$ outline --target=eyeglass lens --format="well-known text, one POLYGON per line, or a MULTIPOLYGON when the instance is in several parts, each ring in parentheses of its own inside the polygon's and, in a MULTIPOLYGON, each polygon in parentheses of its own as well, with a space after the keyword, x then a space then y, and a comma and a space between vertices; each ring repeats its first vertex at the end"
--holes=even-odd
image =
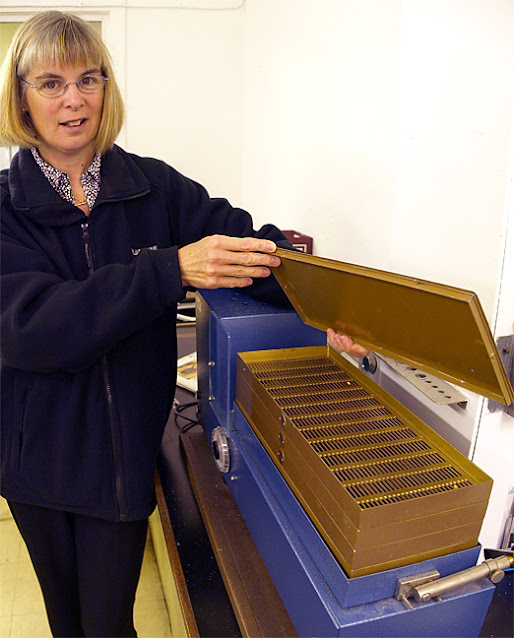
POLYGON ((35 87, 40 95, 47 97, 57 97, 63 94, 68 86, 71 84, 76 84, 78 89, 84 93, 93 93, 98 91, 103 88, 108 78, 101 75, 90 75, 82 78, 75 82, 71 82, 65 83, 58 79, 48 79, 41 82, 35 87))

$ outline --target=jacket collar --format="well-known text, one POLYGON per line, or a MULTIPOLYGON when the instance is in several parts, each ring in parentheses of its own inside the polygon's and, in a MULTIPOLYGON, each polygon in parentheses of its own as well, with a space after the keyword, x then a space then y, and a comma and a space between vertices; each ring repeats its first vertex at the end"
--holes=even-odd
MULTIPOLYGON (((36 163, 29 149, 20 149, 13 159, 9 172, 9 187, 12 206, 20 212, 44 225, 68 225, 84 218, 83 212, 62 199, 52 187, 36 163)), ((102 178, 100 191, 94 208, 105 202, 114 202, 143 195, 150 190, 150 183, 141 170, 122 148, 115 146, 103 155, 101 169, 102 178)))

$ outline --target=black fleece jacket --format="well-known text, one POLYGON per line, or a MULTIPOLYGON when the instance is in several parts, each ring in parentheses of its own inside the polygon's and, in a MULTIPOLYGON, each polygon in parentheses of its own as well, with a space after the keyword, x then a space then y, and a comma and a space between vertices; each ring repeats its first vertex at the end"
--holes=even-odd
MULTIPOLYGON (((213 234, 266 237, 285 247, 291 246, 277 228, 268 225, 255 233, 249 213, 231 206, 225 199, 210 199, 205 189, 161 161, 131 155, 116 146, 102 157, 102 187, 89 217, 62 199, 52 188, 27 149, 22 149, 14 158, 9 170, 1 171, 1 378, 2 382, 1 439, 2 495, 11 500, 91 515, 115 521, 141 519, 150 514, 154 506, 153 476, 156 458, 174 394, 177 356, 175 325, 177 302, 184 297, 178 260, 178 248, 213 234)), ((263 295, 281 294, 273 277, 255 283, 263 295)))

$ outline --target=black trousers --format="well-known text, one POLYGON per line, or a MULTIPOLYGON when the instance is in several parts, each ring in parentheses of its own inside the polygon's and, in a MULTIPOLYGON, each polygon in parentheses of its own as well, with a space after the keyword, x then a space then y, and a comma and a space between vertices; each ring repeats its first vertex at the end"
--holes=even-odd
POLYGON ((42 590, 50 626, 53 636, 67 638, 88 636, 123 638, 136 636, 133 620, 133 607, 141 569, 147 530, 147 520, 124 523, 117 523, 91 517, 41 507, 9 502, 10 509, 27 546, 42 590))

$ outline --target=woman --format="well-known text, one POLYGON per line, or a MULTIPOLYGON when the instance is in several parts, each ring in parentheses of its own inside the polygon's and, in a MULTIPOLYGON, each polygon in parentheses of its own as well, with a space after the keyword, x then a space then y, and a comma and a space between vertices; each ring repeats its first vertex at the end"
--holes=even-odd
POLYGON ((205 189, 162 162, 129 154, 114 144, 123 122, 123 105, 106 48, 96 32, 81 18, 50 10, 31 18, 19 28, 2 69, 0 135, 5 142, 21 146, 9 169, 1 174, 2 210, 2 319, 2 490, 27 545, 42 588, 52 633, 56 636, 134 636, 133 606, 145 541, 147 518, 154 508, 153 473, 160 442, 172 402, 175 383, 177 351, 174 328, 177 302, 184 297, 186 287, 261 287, 261 294, 279 294, 275 282, 267 277, 280 260, 273 255, 277 243, 288 246, 282 233, 270 225, 255 233, 250 216, 222 199, 210 199, 205 189))

